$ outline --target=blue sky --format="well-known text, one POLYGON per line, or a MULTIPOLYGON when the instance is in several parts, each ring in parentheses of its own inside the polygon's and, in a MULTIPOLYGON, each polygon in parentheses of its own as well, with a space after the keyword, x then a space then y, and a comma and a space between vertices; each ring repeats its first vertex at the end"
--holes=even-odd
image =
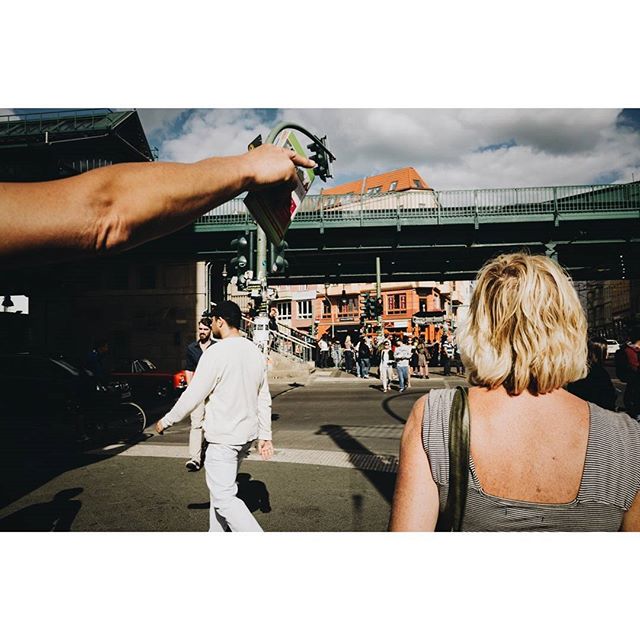
MULTIPOLYGON (((607 183, 640 179, 640 109, 373 109, 140 109, 140 115, 150 143, 158 149, 160 160, 193 161, 212 155, 242 154, 248 143, 259 133, 265 137, 276 122, 283 120, 296 122, 321 135, 326 135, 337 160, 333 167, 334 179, 327 184, 337 184, 405 166, 413 166, 434 189, 449 189, 607 183)), ((314 192, 324 185, 316 180, 314 192)), ((15 109, 16 114, 31 111, 15 109)))

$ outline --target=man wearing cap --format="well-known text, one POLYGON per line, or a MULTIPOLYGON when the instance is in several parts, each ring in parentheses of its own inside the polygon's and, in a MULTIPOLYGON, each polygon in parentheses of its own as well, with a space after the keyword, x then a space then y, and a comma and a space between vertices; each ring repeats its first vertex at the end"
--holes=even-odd
POLYGON ((216 306, 213 312, 212 335, 219 340, 202 354, 191 382, 172 410, 157 422, 155 429, 160 435, 167 428, 183 419, 204 401, 205 405, 204 435, 208 443, 204 465, 211 505, 209 531, 262 531, 261 527, 247 507, 237 496, 237 474, 240 462, 247 456, 253 442, 257 439, 257 449, 264 461, 270 459, 273 453, 271 425, 271 399, 268 386, 266 364, 263 354, 253 343, 240 335, 241 312, 239 306, 231 301, 224 301, 216 306))

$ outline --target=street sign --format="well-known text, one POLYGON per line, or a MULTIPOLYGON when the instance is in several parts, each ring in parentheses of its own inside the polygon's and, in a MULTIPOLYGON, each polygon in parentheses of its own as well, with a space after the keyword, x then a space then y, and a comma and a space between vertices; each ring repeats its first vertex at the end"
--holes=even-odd
MULTIPOLYGON (((309 189, 315 177, 314 170, 301 167, 297 167, 296 174, 296 182, 294 190, 288 195, 282 187, 275 187, 256 192, 251 192, 244 198, 244 204, 251 213, 257 223, 264 231, 268 239, 274 245, 279 246, 283 240, 286 232, 309 189)), ((284 129, 275 138, 273 144, 291 150, 303 157, 307 157, 305 152, 292 130, 284 129)), ((255 147, 261 143, 256 139, 250 144, 255 147)))

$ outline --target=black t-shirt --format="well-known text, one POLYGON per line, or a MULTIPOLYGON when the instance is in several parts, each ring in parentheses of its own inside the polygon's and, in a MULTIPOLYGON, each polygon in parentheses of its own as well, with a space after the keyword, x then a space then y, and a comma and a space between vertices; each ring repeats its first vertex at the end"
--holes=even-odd
MULTIPOLYGON (((204 352, 200 346, 199 341, 194 341, 187 346, 186 353, 186 361, 185 370, 190 371, 195 371, 200 358, 204 352)), ((212 342, 208 345, 211 346, 212 342)))

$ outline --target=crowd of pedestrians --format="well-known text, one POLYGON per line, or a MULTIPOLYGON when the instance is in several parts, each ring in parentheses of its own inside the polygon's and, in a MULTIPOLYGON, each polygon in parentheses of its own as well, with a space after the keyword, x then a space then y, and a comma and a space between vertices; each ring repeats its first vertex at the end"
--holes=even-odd
POLYGON ((444 376, 453 376, 452 368, 455 368, 455 374, 464 375, 465 371, 457 345, 449 333, 443 332, 438 341, 428 341, 423 337, 398 336, 388 335, 372 337, 362 333, 355 336, 347 333, 342 342, 336 337, 331 337, 326 334, 321 335, 318 341, 316 364, 319 369, 333 368, 342 370, 359 378, 367 379, 371 377, 372 368, 377 368, 377 375, 381 382, 383 392, 390 391, 391 382, 397 382, 400 393, 410 387, 412 378, 430 379, 430 367, 440 367, 444 376))

